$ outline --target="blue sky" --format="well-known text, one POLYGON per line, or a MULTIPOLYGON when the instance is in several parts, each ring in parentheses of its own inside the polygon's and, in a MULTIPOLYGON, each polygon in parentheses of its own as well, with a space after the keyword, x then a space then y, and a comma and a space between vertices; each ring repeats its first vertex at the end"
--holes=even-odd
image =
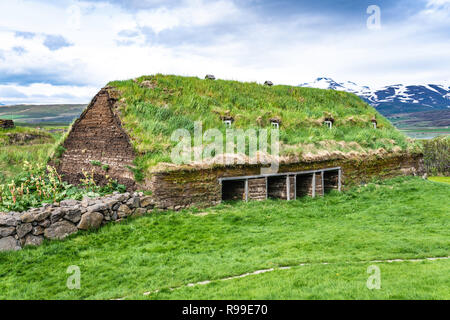
POLYGON ((450 0, 389 1, 385 0, 360 1, 328 0, 303 1, 235 0, 90 0, 80 1, 11 0, 0 2, 0 103, 87 103, 98 90, 110 80, 132 78, 144 74, 165 73, 203 77, 208 72, 219 78, 263 82, 268 79, 276 83, 297 85, 325 75, 339 81, 350 80, 362 85, 374 87, 397 83, 440 83, 450 80, 450 0), (366 23, 374 11, 366 12, 369 5, 376 5, 380 10, 380 29, 369 28, 366 23))

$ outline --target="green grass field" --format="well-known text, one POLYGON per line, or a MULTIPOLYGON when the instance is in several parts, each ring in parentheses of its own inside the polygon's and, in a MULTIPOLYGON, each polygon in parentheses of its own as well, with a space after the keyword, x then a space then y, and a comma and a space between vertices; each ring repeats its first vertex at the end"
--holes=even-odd
POLYGON ((25 161, 35 164, 45 164, 48 157, 54 148, 56 142, 60 138, 63 133, 58 131, 66 129, 63 127, 55 127, 45 127, 41 130, 25 127, 17 127, 13 129, 0 129, 0 184, 9 182, 21 172, 25 161), (22 145, 10 144, 9 141, 8 134, 29 134, 40 135, 41 137, 25 143, 22 145))
POLYGON ((381 290, 370 290, 366 288, 368 260, 407 259, 450 256, 450 213, 446 205, 450 195, 450 186, 415 178, 398 178, 355 188, 343 193, 334 192, 322 198, 305 198, 289 202, 272 200, 262 202, 228 203, 210 209, 155 213, 118 224, 110 224, 99 230, 74 235, 63 241, 48 242, 37 248, 27 248, 18 252, 0 253, 0 299, 112 299, 117 298, 182 299, 296 299, 300 298, 349 299, 383 298, 396 299, 449 299, 449 261, 377 263, 381 270, 381 290), (281 270, 234 280, 215 282, 209 285, 186 288, 186 284, 209 280, 216 280, 257 270, 293 265, 291 270, 281 270), (65 284, 69 276, 65 271, 72 265, 79 266, 81 271, 81 290, 68 290, 65 284), (146 296, 142 293, 156 290, 160 292, 146 296), (298 267, 302 262, 313 265, 298 267))

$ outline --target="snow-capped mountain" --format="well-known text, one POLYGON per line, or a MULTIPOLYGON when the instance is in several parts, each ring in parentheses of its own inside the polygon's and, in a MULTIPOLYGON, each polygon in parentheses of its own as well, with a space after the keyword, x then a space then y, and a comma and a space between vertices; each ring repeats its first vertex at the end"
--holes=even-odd
POLYGON ((401 113, 406 113, 423 111, 444 110, 450 108, 450 82, 442 84, 406 85, 400 84, 392 85, 379 88, 371 88, 367 86, 360 86, 351 81, 343 82, 337 82, 330 78, 321 77, 316 79, 314 82, 301 84, 302 87, 311 87, 325 89, 330 89, 344 91, 353 93, 359 96, 376 108, 380 112, 385 115, 389 115, 401 113))

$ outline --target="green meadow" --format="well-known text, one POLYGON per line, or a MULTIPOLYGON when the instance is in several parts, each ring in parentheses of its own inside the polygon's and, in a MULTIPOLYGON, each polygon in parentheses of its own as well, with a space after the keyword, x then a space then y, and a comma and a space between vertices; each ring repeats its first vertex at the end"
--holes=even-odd
POLYGON ((343 193, 333 192, 322 198, 303 198, 293 201, 276 201, 225 203, 213 208, 187 210, 180 212, 154 212, 146 216, 108 225, 96 231, 82 232, 61 241, 46 241, 41 247, 27 247, 21 251, 0 253, 0 299, 276 299, 450 299, 448 271, 450 267, 448 260, 417 262, 369 263, 373 260, 412 259, 450 256, 450 213, 446 205, 450 196, 450 185, 410 177, 392 179, 353 188, 343 193), (366 286, 368 265, 376 264, 381 269, 381 290, 369 290, 366 286), (69 276, 66 272, 69 266, 79 266, 81 273, 81 289, 69 290, 66 285, 69 276), (290 270, 280 270, 233 280, 218 280, 258 270, 291 266, 290 270), (189 283, 200 282, 211 279, 211 284, 186 287, 189 283))

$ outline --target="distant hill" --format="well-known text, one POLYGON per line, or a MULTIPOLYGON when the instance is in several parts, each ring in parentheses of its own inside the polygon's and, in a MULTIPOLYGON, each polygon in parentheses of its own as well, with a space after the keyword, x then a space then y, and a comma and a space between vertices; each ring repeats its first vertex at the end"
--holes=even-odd
POLYGON ((85 109, 86 105, 82 104, 56 104, 54 105, 24 105, 0 106, 0 118, 11 119, 18 123, 31 124, 54 124, 69 125, 74 119, 78 118, 81 113, 85 109))
POLYGON ((361 86, 349 81, 339 83, 330 78, 323 77, 317 78, 314 82, 301 84, 300 87, 309 87, 342 91, 353 93, 359 96, 373 106, 382 114, 389 117, 396 114, 445 110, 450 110, 450 83, 438 84, 407 85, 401 84, 391 85, 380 88, 374 89, 367 86, 361 86))

